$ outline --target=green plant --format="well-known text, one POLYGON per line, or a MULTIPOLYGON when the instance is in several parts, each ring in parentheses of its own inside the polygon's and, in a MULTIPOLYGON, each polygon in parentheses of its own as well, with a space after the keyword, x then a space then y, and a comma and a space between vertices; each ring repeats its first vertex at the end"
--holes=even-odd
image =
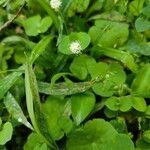
POLYGON ((150 95, 150 41, 150 0, 64 0, 0 0, 0 101, 0 149, 4 150, 8 149, 41 150, 110 150, 150 150, 150 105, 149 101, 150 95))

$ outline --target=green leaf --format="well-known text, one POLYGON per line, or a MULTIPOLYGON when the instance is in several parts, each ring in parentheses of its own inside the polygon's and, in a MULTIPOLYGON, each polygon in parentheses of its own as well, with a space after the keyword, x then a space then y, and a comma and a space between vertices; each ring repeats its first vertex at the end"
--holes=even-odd
POLYGON ((88 71, 92 78, 93 79, 97 78, 98 77, 101 79, 103 79, 107 73, 107 72, 109 68, 109 67, 106 63, 102 62, 97 62, 99 63, 92 63, 88 65, 88 71))
POLYGON ((109 122, 107 122, 102 119, 96 119, 86 123, 84 127, 81 127, 68 136, 67 144, 66 148, 68 149, 66 150, 84 150, 82 149, 91 150, 108 150, 111 146, 111 150, 121 149, 126 150, 134 150, 134 146, 132 142, 128 136, 123 134, 118 134, 116 131, 109 122))
POLYGON ((144 141, 145 141, 150 144, 150 130, 146 130, 145 132, 144 130, 143 137, 144 141))
POLYGON ((118 111, 120 106, 120 102, 118 98, 116 97, 111 97, 106 100, 105 104, 107 107, 108 108, 113 111, 118 111))
POLYGON ((143 7, 144 1, 146 0, 132 0, 134 1, 130 2, 129 6, 129 10, 134 16, 138 16, 140 13, 143 7))
POLYGON ((41 18, 38 14, 37 16, 34 16, 29 18, 23 22, 23 26, 24 26, 26 34, 30 36, 34 36, 38 35, 38 28, 40 25, 41 18))
POLYGON ((58 121, 58 124, 60 128, 65 134, 69 134, 73 128, 74 126, 74 125, 71 119, 66 116, 61 116, 58 121))
POLYGON ((146 98, 150 98, 150 90, 149 81, 150 77, 149 79, 150 75, 150 64, 147 64, 143 66, 139 71, 134 79, 131 87, 132 89, 132 94, 136 96, 138 96, 141 97, 139 96, 146 98))
POLYGON ((95 11, 100 10, 102 8, 104 1, 105 0, 98 0, 94 2, 93 2, 89 9, 87 13, 87 17, 88 16, 95 11))
POLYGON ((20 122, 26 126, 27 127, 31 129, 32 131, 33 129, 33 128, 29 122, 27 120, 24 114, 23 113, 23 112, 21 108, 11 93, 8 92, 5 99, 4 98, 4 103, 10 115, 19 122, 20 122))
POLYGON ((138 32, 142 32, 150 30, 150 21, 147 19, 145 19, 141 17, 137 18, 137 20, 135 22, 135 27, 137 31, 138 32))
POLYGON ((131 140, 129 136, 125 134, 117 134, 114 140, 115 140, 115 144, 110 143, 110 145, 108 146, 110 146, 112 150, 117 150, 115 149, 120 150, 135 150, 134 145, 134 144, 131 140))
POLYGON ((148 117, 149 119, 150 115, 150 106, 148 105, 145 112, 146 117, 148 117))
POLYGON ((39 33, 43 33, 46 32, 51 25, 52 24, 52 20, 50 16, 48 16, 44 17, 41 21, 41 22, 40 26, 38 30, 39 33))
POLYGON ((51 79, 51 84, 50 82, 51 86, 51 87, 55 86, 56 81, 62 77, 64 77, 64 79, 67 75, 70 76, 68 75, 72 76, 72 74, 64 72, 62 73, 58 73, 54 75, 51 79))
POLYGON ((98 150, 103 150, 107 147, 109 149, 107 146, 108 141, 112 141, 115 136, 117 133, 113 127, 107 122, 102 119, 94 119, 96 120, 89 121, 86 123, 84 127, 80 127, 79 129, 74 131, 73 133, 69 135, 67 143, 67 150, 84 150, 82 149, 91 150, 91 149, 98 150))
POLYGON ((138 149, 139 147, 139 150, 149 150, 150 144, 150 143, 146 142, 145 139, 141 138, 137 140, 136 145, 138 149))
POLYGON ((38 91, 38 88, 35 74, 34 73, 32 67, 32 65, 28 63, 25 67, 25 80, 26 98, 26 103, 28 112, 33 126, 36 132, 41 136, 42 136, 46 143, 52 147, 52 148, 56 148, 57 146, 53 140, 53 139, 50 134, 49 135, 48 129, 45 118, 44 117, 41 106, 40 99, 38 91))
POLYGON ((95 105, 95 100, 96 102, 94 94, 89 92, 87 92, 85 93, 81 95, 82 94, 78 95, 80 94, 77 95, 73 95, 71 98, 71 106, 73 119, 74 119, 77 125, 79 125, 90 113, 93 109, 95 105))
MULTIPOLYGON (((103 73, 99 76, 102 77, 102 81, 98 83, 95 83, 92 88, 94 92, 98 95, 105 97, 108 97, 113 95, 115 91, 115 87, 124 83, 126 78, 126 75, 123 69, 119 64, 115 63, 113 63, 107 66, 102 63, 103 68, 100 70, 99 68, 99 74, 101 73, 103 73), (104 75, 105 71, 106 73, 104 77, 104 75)), ((97 71, 98 73, 98 70, 97 71)))
POLYGON ((131 98, 133 97, 127 96, 122 96, 124 97, 120 97, 120 111, 125 112, 129 111, 132 107, 132 105, 131 98))
POLYGON ((45 10, 52 19, 53 23, 54 23, 57 30, 59 31, 60 27, 60 23, 58 17, 56 13, 49 5, 48 1, 44 0, 40 1, 42 0, 33 0, 34 3, 38 3, 43 9, 44 10, 45 10))
POLYGON ((81 80, 85 80, 87 78, 88 72, 88 67, 94 65, 92 64, 97 62, 93 59, 93 58, 86 55, 82 55, 75 57, 73 61, 70 66, 70 68, 69 68, 71 72, 72 72, 74 76, 81 80))
POLYGON ((104 110, 104 114, 105 114, 107 118, 113 118, 118 116, 118 112, 116 111, 112 111, 106 107, 104 110))
MULTIPOLYGON (((98 20, 98 19, 111 21, 116 22, 121 22, 126 21, 126 20, 125 16, 124 16, 117 11, 108 11, 110 12, 106 12, 92 16, 90 19, 90 20, 94 20, 92 19, 97 20, 98 20)), ((105 0, 101 0, 99 1, 103 1, 105 0)))
POLYGON ((150 3, 149 5, 143 8, 142 13, 143 14, 147 17, 150 17, 150 3))
POLYGON ((111 97, 106 100, 105 104, 110 110, 115 111, 119 111, 119 110, 123 112, 129 111, 132 107, 131 97, 125 96, 121 97, 111 97))
MULTIPOLYGON (((0 80, 0 98, 1 100, 6 93, 12 86, 22 74, 24 69, 24 65, 20 67, 17 70, 17 72, 14 72, 6 76, 4 79, 0 80)), ((47 36, 45 37, 37 44, 36 44, 31 53, 30 60, 31 63, 33 63, 42 53, 45 49, 48 44, 52 38, 51 36, 47 36)))
POLYGON ((90 0, 74 0, 71 4, 68 10, 68 16, 70 17, 74 15, 75 15, 76 12, 80 12, 78 13, 84 12, 87 8, 90 2, 90 0))
POLYGON ((123 96, 121 97, 111 97, 106 100, 105 104, 110 110, 115 111, 119 111, 119 110, 123 112, 129 111, 132 107, 136 110, 140 112, 145 112, 147 107, 144 98, 131 96, 123 96))
POLYGON ((93 86, 96 81, 94 80, 90 80, 92 81, 82 82, 74 83, 74 82, 70 84, 64 82, 58 83, 52 86, 51 85, 51 84, 44 82, 38 82, 38 88, 40 89, 38 89, 40 93, 44 93, 44 94, 56 96, 65 95, 71 95, 79 93, 82 93, 88 90, 93 86))
POLYGON ((129 40, 127 44, 127 48, 131 53, 135 53, 147 56, 150 56, 150 43, 149 42, 141 41, 142 42, 134 40, 129 40))
POLYGON ((128 25, 124 23, 120 23, 111 21, 101 20, 96 20, 95 22, 95 26, 91 27, 89 31, 89 34, 91 38, 91 40, 94 45, 98 45, 99 44, 100 46, 107 47, 115 47, 123 45, 126 40, 127 40, 129 32, 128 29, 128 25))
MULTIPOLYGON (((28 137, 27 142, 25 144, 23 149, 26 150, 48 150, 48 147, 47 145, 41 136, 35 133, 31 133, 28 137)), ((51 148, 49 148, 49 150, 51 150, 51 148)))
POLYGON ((18 72, 14 72, 8 75, 4 78, 0 80, 0 99, 4 98, 3 97, 6 93, 13 85, 22 74, 22 70, 24 69, 24 66, 20 66, 22 67, 18 68, 18 72))
POLYGON ((2 42, 2 43, 10 45, 13 45, 15 43, 22 43, 23 44, 30 49, 32 49, 35 45, 36 44, 31 41, 29 41, 29 40, 22 37, 20 36, 12 35, 10 36, 9 36, 3 39, 2 42))
POLYGON ((146 104, 146 100, 145 102, 144 98, 140 97, 132 97, 132 107, 136 110, 141 112, 145 112, 147 107, 146 104))
POLYGON ((9 141, 11 140, 13 132, 13 128, 11 123, 10 122, 6 122, 3 126, 1 131, 0 132, 0 145, 4 145, 5 144, 9 141))
POLYGON ((0 5, 1 5, 5 6, 8 2, 8 0, 2 0, 0 1, 0 5))
POLYGON ((48 36, 50 35, 46 36, 40 40, 41 41, 37 44, 36 44, 31 53, 30 60, 31 64, 32 63, 44 52, 50 41, 51 39, 52 41, 52 36, 48 36))
MULTIPOLYGON (((25 69, 25 84, 26 98, 26 102, 27 108, 29 115, 30 118, 35 131, 38 132, 39 132, 39 130, 35 116, 34 109, 33 100, 35 99, 35 95, 33 95, 33 91, 32 86, 33 86, 32 84, 34 83, 31 83, 31 77, 34 78, 30 75, 31 73, 31 65, 30 67, 27 63, 25 69)), ((39 98, 38 96, 38 100, 39 102, 39 98)))
POLYGON ((123 63, 125 67, 129 68, 131 71, 136 72, 137 72, 137 69, 138 67, 133 56, 128 52, 123 51, 118 49, 109 48, 101 47, 100 44, 97 48, 96 46, 96 51, 98 51, 102 56, 102 54, 106 56, 114 59, 119 61, 123 63))
POLYGON ((53 139, 57 140, 61 139, 64 135, 65 132, 68 132, 65 126, 69 126, 70 129, 72 125, 69 118, 71 111, 71 105, 69 101, 67 103, 67 100, 60 97, 49 96, 46 101, 46 102, 42 104, 42 109, 44 116, 45 116, 48 127, 48 129, 53 138, 53 139), (60 125, 62 122, 64 126, 60 125))
POLYGON ((119 133, 123 133, 127 134, 128 133, 126 121, 125 119, 121 117, 117 117, 116 119, 110 121, 110 122, 117 131, 119 133))
POLYGON ((72 42, 79 42, 79 43, 81 47, 81 51, 82 51, 88 46, 90 42, 90 38, 88 34, 83 32, 77 32, 79 33, 75 32, 72 32, 70 35, 66 36, 64 36, 58 47, 58 49, 61 53, 69 55, 69 54, 73 54, 73 53, 70 48, 70 44, 72 44, 72 42))
POLYGON ((52 20, 51 17, 47 16, 41 20, 41 16, 37 15, 35 16, 29 17, 28 19, 23 22, 23 25, 25 29, 26 34, 30 36, 36 36, 40 33, 42 33, 46 32, 51 25, 52 24, 52 20))

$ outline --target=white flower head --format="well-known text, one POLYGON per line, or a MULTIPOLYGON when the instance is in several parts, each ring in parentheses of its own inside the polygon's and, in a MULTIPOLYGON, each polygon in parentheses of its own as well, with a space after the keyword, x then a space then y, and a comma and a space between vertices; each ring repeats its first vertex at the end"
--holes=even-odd
POLYGON ((62 4, 61 0, 51 0, 50 3, 51 8, 52 8, 56 11, 58 11, 60 8, 62 4))
POLYGON ((70 45, 69 47, 71 52, 74 54, 79 54, 80 53, 82 49, 81 45, 79 41, 73 41, 70 45))

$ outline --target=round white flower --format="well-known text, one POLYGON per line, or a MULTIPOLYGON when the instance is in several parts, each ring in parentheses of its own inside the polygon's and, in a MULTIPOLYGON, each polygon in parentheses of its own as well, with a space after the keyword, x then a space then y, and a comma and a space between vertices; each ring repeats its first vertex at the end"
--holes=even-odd
POLYGON ((50 2, 50 6, 57 11, 58 11, 62 4, 61 0, 51 0, 50 2))
POLYGON ((71 43, 69 49, 70 47, 70 51, 75 54, 79 54, 81 52, 82 48, 80 43, 78 42, 80 41, 75 41, 71 43))

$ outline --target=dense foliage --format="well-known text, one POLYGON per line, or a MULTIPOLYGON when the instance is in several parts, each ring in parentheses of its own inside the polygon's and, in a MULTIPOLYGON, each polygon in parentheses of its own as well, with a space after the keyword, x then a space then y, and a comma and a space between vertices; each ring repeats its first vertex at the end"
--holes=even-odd
POLYGON ((150 41, 150 0, 0 0, 0 101, 0 149, 5 150, 56 150, 60 149, 67 150, 150 150, 150 41))

